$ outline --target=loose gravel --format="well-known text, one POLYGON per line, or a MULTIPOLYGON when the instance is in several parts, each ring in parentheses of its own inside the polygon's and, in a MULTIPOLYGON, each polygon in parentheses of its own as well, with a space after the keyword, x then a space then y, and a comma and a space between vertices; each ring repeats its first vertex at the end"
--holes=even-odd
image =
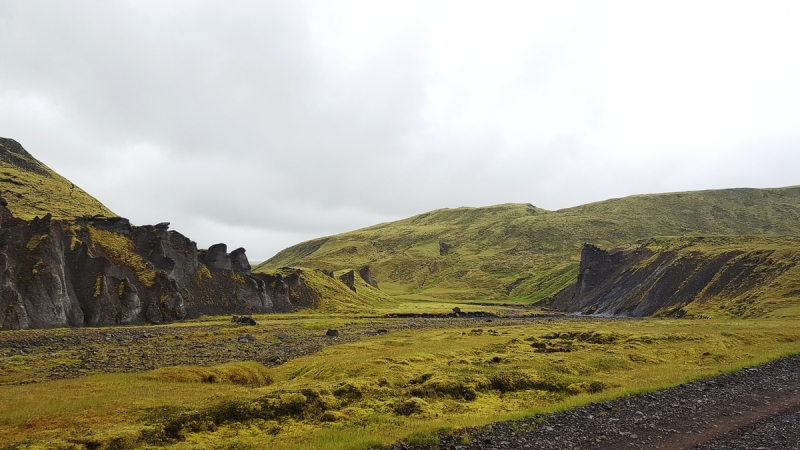
MULTIPOLYGON (((487 449, 681 449, 800 449, 800 356, 793 356, 712 379, 693 382, 673 388, 596 404, 592 404, 556 414, 539 416, 523 420, 497 423, 440 436, 440 444, 431 448, 460 450, 487 449)), ((396 450, 419 449, 432 447, 414 447, 399 443, 392 447, 396 450)))

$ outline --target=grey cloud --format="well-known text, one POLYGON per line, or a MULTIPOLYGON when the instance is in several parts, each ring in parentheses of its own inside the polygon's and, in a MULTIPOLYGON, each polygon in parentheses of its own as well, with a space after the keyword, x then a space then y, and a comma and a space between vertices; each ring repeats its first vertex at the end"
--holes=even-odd
MULTIPOLYGON (((702 163, 689 166, 669 153, 636 160, 587 143, 586 130, 564 131, 542 142, 488 128, 464 128, 426 121, 425 112, 433 76, 426 35, 412 28, 365 58, 357 67, 330 66, 314 45, 308 22, 313 3, 288 2, 108 1, 52 2, 0 1, 0 99, 20 110, 0 110, 1 135, 18 139, 35 155, 100 199, 115 211, 139 223, 167 221, 205 247, 219 241, 245 246, 261 260, 301 239, 350 230, 443 207, 476 206, 517 201, 552 209, 634 193, 741 185, 798 183, 789 169, 797 156, 782 164, 779 158, 796 153, 797 136, 763 143, 775 156, 759 160, 757 146, 745 147, 723 164, 725 174, 709 166, 713 158, 697 157, 702 163)), ((567 36, 519 55, 524 67, 519 77, 500 89, 504 101, 511 101, 521 93, 546 91, 564 72, 581 47, 567 36)), ((589 96, 581 118, 590 131, 603 128, 604 108, 599 99, 589 96)), ((470 107, 467 91, 451 105, 456 115, 470 107)), ((482 62, 478 54, 470 66, 479 70, 482 62)), ((531 121, 531 130, 543 126, 531 121)))

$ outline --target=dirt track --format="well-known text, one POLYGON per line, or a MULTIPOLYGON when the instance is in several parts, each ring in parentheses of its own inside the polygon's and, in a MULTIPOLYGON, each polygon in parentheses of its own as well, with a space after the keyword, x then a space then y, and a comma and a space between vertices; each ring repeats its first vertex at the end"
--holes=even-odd
MULTIPOLYGON (((709 380, 695 382, 674 388, 643 395, 590 405, 561 413, 518 421, 504 422, 441 436, 438 448, 463 450, 472 449, 618 449, 626 448, 659 449, 800 449, 800 356, 794 356, 709 380), (469 436, 469 444, 465 444, 464 434, 469 436)), ((398 443, 396 449, 410 448, 398 443)))

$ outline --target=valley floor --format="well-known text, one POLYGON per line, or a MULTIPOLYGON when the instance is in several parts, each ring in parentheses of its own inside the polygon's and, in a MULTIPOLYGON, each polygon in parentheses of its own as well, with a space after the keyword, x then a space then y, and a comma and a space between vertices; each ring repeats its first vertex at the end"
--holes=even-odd
POLYGON ((554 315, 515 307, 445 304, 424 314, 381 313, 326 315, 316 313, 255 316, 259 325, 242 325, 221 317, 157 326, 10 331, 0 332, 0 448, 33 449, 187 448, 364 449, 385 446, 399 448, 687 448, 701 444, 708 448, 792 448, 780 436, 769 429, 777 426, 800 432, 800 358, 784 356, 800 353, 800 327, 795 319, 747 320, 604 319, 554 315), (458 316, 449 312, 455 305, 464 310, 458 316), (753 369, 737 370, 779 359, 753 369))

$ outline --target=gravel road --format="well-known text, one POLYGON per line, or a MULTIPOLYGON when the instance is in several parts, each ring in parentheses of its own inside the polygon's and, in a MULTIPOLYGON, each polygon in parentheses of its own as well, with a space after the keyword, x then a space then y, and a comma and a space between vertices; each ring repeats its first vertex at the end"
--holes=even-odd
MULTIPOLYGON (((673 388, 581 407, 565 412, 517 421, 503 422, 440 436, 440 444, 434 448, 463 450, 474 449, 684 449, 771 449, 800 449, 800 356, 793 356, 712 379, 694 382, 673 388)), ((397 444, 394 449, 420 448, 397 444)))

